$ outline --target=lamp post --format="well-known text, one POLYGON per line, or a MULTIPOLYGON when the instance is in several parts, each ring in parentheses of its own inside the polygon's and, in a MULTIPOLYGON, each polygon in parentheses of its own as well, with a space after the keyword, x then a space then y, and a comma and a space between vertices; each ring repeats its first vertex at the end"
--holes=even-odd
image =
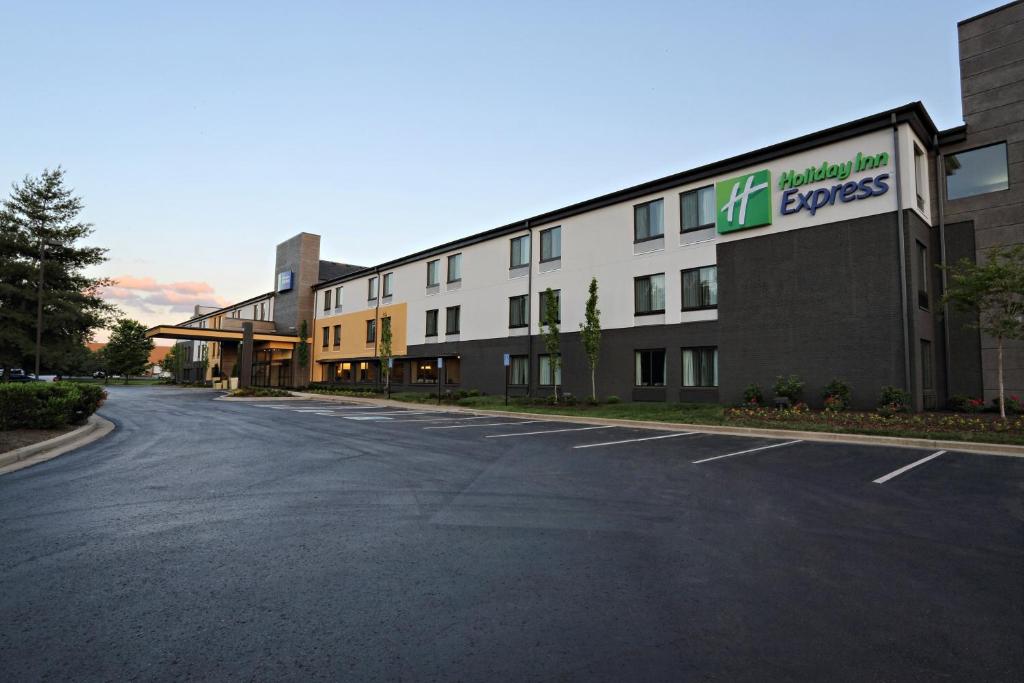
POLYGON ((37 315, 35 357, 35 378, 39 379, 40 369, 43 305, 44 271, 46 248, 48 247, 60 246, 57 242, 40 239, 40 252, 39 265, 40 269, 38 281, 37 302, 37 315))

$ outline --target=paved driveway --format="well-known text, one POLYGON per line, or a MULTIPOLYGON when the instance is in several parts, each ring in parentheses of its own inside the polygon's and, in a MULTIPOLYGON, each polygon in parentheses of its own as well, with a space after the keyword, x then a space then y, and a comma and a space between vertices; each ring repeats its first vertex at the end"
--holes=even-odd
POLYGON ((1024 459, 924 451, 628 429, 477 415, 448 415, 424 408, 372 408, 321 401, 249 403, 213 401, 210 391, 115 386, 102 412, 119 427, 111 436, 74 453, 0 478, 0 663, 4 679, 507 680, 952 680, 1019 681, 1024 673, 1024 459))

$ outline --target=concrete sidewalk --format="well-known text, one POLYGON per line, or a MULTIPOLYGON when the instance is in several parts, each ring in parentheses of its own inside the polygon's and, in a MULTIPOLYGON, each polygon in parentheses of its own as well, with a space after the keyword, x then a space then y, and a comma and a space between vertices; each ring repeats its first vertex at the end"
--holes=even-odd
POLYGON ((457 413, 485 413, 496 416, 520 418, 526 415, 542 415, 546 420, 583 424, 616 426, 668 431, 691 431, 738 436, 787 439, 799 439, 805 441, 842 443, 923 449, 950 450, 963 452, 1014 457, 1024 457, 1024 446, 935 439, 927 439, 856 434, 714 425, 695 423, 679 423, 538 413, 522 411, 508 411, 446 405, 422 404, 394 400, 292 391, 295 396, 311 399, 340 401, 367 405, 408 408, 423 405, 429 405, 435 410, 457 413))

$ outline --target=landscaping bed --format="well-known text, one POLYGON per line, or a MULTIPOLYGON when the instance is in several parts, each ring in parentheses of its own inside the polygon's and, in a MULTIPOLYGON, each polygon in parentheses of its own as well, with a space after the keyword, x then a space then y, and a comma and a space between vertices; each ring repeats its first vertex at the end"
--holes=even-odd
POLYGON ((291 397, 294 395, 288 391, 275 388, 263 387, 251 387, 241 387, 233 390, 227 395, 231 397, 243 397, 262 398, 260 397, 275 398, 291 397))
POLYGON ((17 429, 0 431, 0 453, 4 453, 51 439, 60 436, 76 429, 76 425, 66 425, 55 429, 17 429))

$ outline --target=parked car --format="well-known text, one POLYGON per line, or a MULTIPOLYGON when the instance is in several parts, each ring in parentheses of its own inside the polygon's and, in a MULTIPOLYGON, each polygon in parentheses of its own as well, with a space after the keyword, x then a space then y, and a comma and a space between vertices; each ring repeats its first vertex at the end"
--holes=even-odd
POLYGON ((103 379, 107 376, 105 372, 101 370, 98 370, 93 373, 92 372, 92 377, 96 379, 103 379))

